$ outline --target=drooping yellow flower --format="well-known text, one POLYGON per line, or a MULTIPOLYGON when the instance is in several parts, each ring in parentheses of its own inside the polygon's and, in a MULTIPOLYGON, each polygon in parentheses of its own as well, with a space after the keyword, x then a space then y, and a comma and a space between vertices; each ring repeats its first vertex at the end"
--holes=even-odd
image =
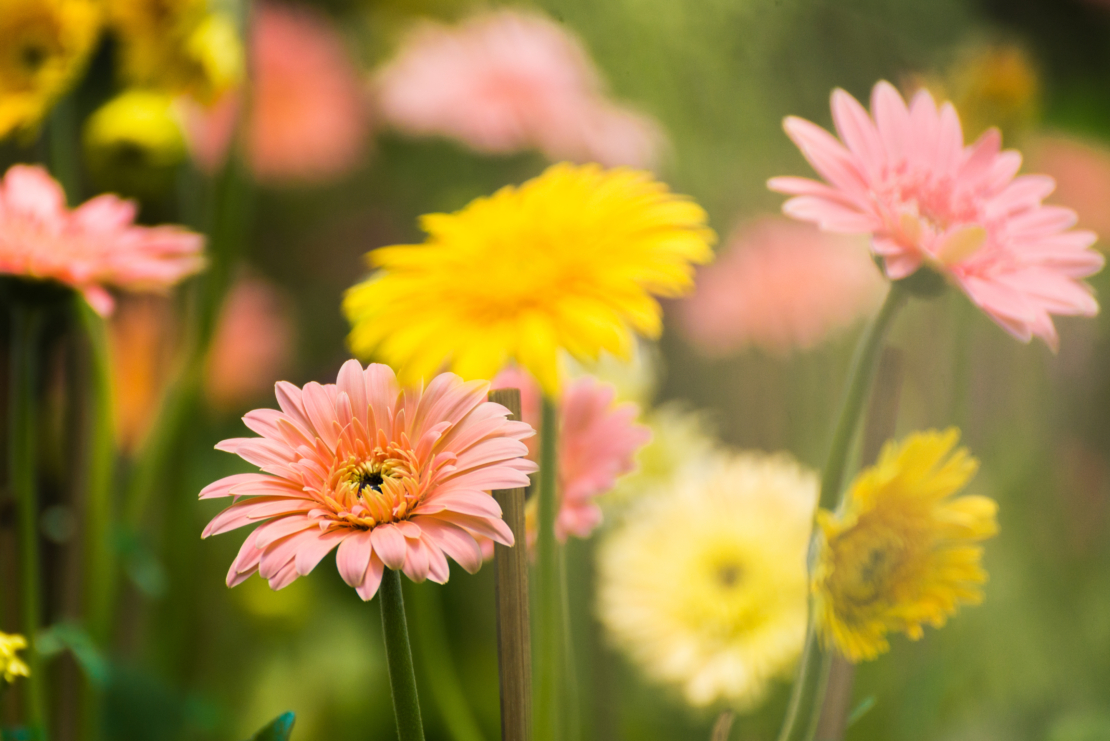
POLYGON ((817 625, 823 641, 853 661, 870 660, 889 649, 886 634, 900 630, 915 640, 921 637, 923 623, 941 627, 960 604, 976 604, 982 600, 981 586, 988 578, 981 565, 982 549, 978 542, 997 534, 996 502, 983 496, 955 496, 975 474, 979 463, 963 448, 956 449, 959 431, 954 429, 915 433, 899 444, 888 442, 875 466, 865 470, 856 478, 841 511, 818 513, 821 542, 812 582, 817 625))
POLYGON ((72 87, 82 70, 98 38, 100 27, 99 5, 92 0, 0 0, 0 139, 17 130, 34 130, 54 103, 72 87))
POLYGON ((17 653, 27 647, 27 642, 23 635, 15 634, 7 634, 0 631, 0 674, 5 682, 12 683, 17 676, 27 677, 31 674, 29 668, 19 657, 17 653))
POLYGON ((174 109, 174 100, 170 95, 154 91, 133 89, 121 93, 93 113, 86 122, 83 139, 90 170, 111 190, 140 194, 155 191, 173 181, 173 168, 186 157, 186 146, 182 128, 174 109))
POLYGON ((234 20, 224 13, 210 12, 207 0, 109 0, 110 21, 121 39, 121 67, 124 78, 132 84, 156 88, 176 94, 188 94, 204 104, 210 104, 241 81, 245 65, 242 44, 234 20))
POLYGON ((726 461, 712 460, 707 477, 688 480, 668 493, 642 501, 603 544, 599 556, 599 615, 611 639, 655 680, 680 686, 688 702, 699 707, 723 700, 739 709, 751 708, 764 698, 772 680, 789 674, 804 644, 807 618, 806 554, 818 488, 817 476, 785 455, 739 454, 726 461))
POLYGON ((558 355, 561 349, 580 359, 596 359, 602 349, 626 359, 632 350, 633 331, 653 338, 661 332, 661 310, 654 296, 679 296, 692 286, 692 264, 710 261, 713 237, 701 207, 639 171, 559 164, 519 187, 507 187, 452 214, 426 214, 420 223, 429 236, 423 244, 387 247, 370 252, 367 260, 380 271, 348 292, 343 307, 354 328, 348 340, 356 354, 373 355, 394 366, 409 380, 430 376, 444 364, 466 378, 491 378, 511 359, 527 369, 552 396, 559 388, 558 355))

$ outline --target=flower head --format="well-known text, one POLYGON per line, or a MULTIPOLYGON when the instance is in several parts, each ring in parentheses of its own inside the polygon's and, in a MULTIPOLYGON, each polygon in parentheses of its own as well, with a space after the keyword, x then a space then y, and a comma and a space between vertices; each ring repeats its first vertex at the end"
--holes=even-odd
MULTIPOLYGON (((635 453, 651 440, 651 431, 635 422, 640 408, 632 402, 615 403, 615 388, 584 375, 569 383, 558 401, 557 482, 559 505, 555 526, 556 537, 562 542, 570 535, 586 539, 601 522, 603 514, 595 499, 614 488, 618 477, 635 469, 635 453)), ((534 428, 539 428, 541 415, 541 392, 536 380, 515 366, 500 373, 493 381, 493 388, 519 388, 522 396, 522 419, 534 428)), ((538 460, 537 439, 532 437, 529 447, 529 458, 538 460)), ((534 536, 536 524, 535 513, 529 508, 529 537, 534 536)))
POLYGON ((319 12, 260 2, 252 29, 252 82, 248 145, 251 169, 259 179, 313 181, 325 180, 346 172, 357 165, 365 147, 368 124, 359 75, 337 30, 319 12))
POLYGON ((952 497, 973 477, 979 463, 963 448, 955 449, 959 434, 955 428, 942 432, 914 433, 900 444, 887 443, 877 464, 858 475, 841 511, 818 513, 821 541, 812 582, 818 631, 826 645, 833 645, 850 661, 870 660, 889 649, 886 634, 900 630, 915 640, 923 636, 922 623, 941 628, 960 603, 975 604, 982 600, 981 586, 988 576, 981 566, 982 548, 978 542, 997 534, 995 501, 981 496, 952 497))
POLYGON ((685 482, 669 492, 644 501, 602 545, 599 560, 599 614, 612 639, 656 680, 681 685, 688 702, 699 707, 722 699, 742 707, 752 707, 765 696, 771 681, 788 673, 803 648, 807 622, 806 555, 818 485, 816 475, 784 455, 741 454, 714 466, 706 479, 685 482))
POLYGON ((111 195, 97 196, 75 209, 67 209, 63 190, 42 167, 16 165, 9 169, 0 184, 0 272, 37 280, 54 280, 72 287, 82 293, 96 311, 104 315, 111 313, 114 303, 107 290, 110 286, 132 291, 161 291, 203 268, 203 237, 181 228, 172 226, 144 227, 134 225, 136 205, 111 195))
POLYGON ((82 70, 99 36, 101 18, 98 3, 93 0, 4 0, 0 5, 0 39, 4 40, 0 53, 0 139, 18 129, 32 130, 39 124, 52 105, 72 86, 82 70))
POLYGON ((208 105, 241 81, 244 73, 243 48, 234 20, 226 14, 210 11, 207 0, 108 0, 109 18, 121 41, 120 56, 123 76, 133 84, 157 88, 171 93, 189 95, 208 105))
POLYGON ((24 636, 17 634, 8 634, 0 632, 0 677, 9 684, 13 682, 17 676, 28 677, 30 673, 29 667, 18 657, 18 652, 27 647, 27 642, 24 636))
POLYGON ((83 138, 86 155, 91 170, 99 180, 113 189, 124 189, 142 194, 161 191, 171 184, 175 175, 174 168, 185 158, 186 148, 182 127, 175 113, 173 98, 167 94, 148 90, 132 89, 122 93, 102 106, 90 116, 85 125, 83 138))
POLYGON ((882 81, 873 88, 872 115, 842 89, 833 93, 831 109, 842 142, 812 123, 795 117, 786 118, 785 129, 827 184, 796 177, 773 178, 769 187, 794 196, 782 208, 791 217, 816 223, 828 231, 872 234, 872 250, 882 258, 887 276, 893 280, 905 279, 924 265, 946 277, 1002 327, 1024 342, 1037 335, 1054 349, 1059 341, 1050 315, 1095 315, 1099 306, 1082 280, 1103 266, 1103 256, 1090 249, 1097 237, 1089 231, 1071 231, 1076 215, 1068 209, 1041 204, 1054 187, 1053 179, 1039 174, 1016 177, 1022 156, 1013 150, 1001 151, 998 130, 989 130, 973 145, 965 146, 956 110, 948 103, 938 108, 928 91, 917 92, 909 108, 891 84, 882 81))
POLYGON ((309 572, 336 547, 339 574, 367 601, 376 593, 385 567, 402 571, 415 581, 445 582, 449 576, 448 555, 473 574, 483 561, 475 535, 511 546, 514 538, 489 490, 524 487, 536 466, 524 457, 527 449, 522 440, 534 433, 526 423, 505 420, 509 410, 487 400, 488 382, 464 382, 453 374, 439 374, 424 390, 400 387, 391 368, 373 363, 364 370, 357 361, 347 361, 334 384, 308 383, 303 389, 281 381, 276 388, 280 410, 254 410, 244 417, 245 424, 262 437, 224 440, 217 447, 260 467, 264 473, 231 475, 208 486, 201 493, 201 499, 232 496, 237 501, 208 523, 204 538, 257 523, 228 572, 228 586, 235 586, 257 571, 276 591, 309 572))
POLYGON ((785 355, 796 349, 808 349, 877 308, 884 293, 884 284, 865 247, 848 237, 824 234, 814 228, 777 218, 765 218, 738 229, 715 264, 700 272, 695 293, 681 303, 679 318, 687 336, 700 350, 713 355, 728 354, 752 345, 777 355, 785 355))
POLYGON ((653 120, 607 100, 599 75, 581 44, 564 27, 536 13, 502 10, 476 16, 455 27, 429 22, 420 23, 405 40, 397 56, 376 77, 376 96, 382 117, 398 129, 415 136, 437 135, 453 138, 478 151, 498 153, 537 148, 552 160, 596 161, 606 165, 651 166, 663 138, 653 120))
POLYGON ((602 349, 626 359, 632 351, 632 330, 653 337, 661 333, 661 309, 652 294, 675 297, 692 287, 692 262, 709 262, 713 233, 705 226, 706 213, 691 200, 674 195, 645 173, 622 169, 606 171, 595 165, 577 166, 561 164, 521 186, 503 188, 491 197, 478 199, 457 213, 425 215, 421 223, 428 236, 424 244, 387 247, 369 253, 370 264, 382 270, 348 292, 343 307, 354 328, 348 340, 357 354, 376 355, 399 367, 403 379, 429 376, 446 363, 463 377, 491 378, 513 359, 538 380, 546 394, 555 395, 559 390, 558 353, 562 349, 581 359, 596 359, 602 349))

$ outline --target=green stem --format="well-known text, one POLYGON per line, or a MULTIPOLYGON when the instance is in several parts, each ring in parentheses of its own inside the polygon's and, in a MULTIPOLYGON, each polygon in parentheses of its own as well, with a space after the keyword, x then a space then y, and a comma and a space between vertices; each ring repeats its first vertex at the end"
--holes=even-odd
POLYGON ((379 592, 387 662, 399 739, 401 741, 423 741, 424 737, 413 660, 405 614, 400 572, 385 568, 379 592))
MULTIPOLYGON (((898 283, 893 283, 880 310, 864 332, 854 356, 847 389, 821 481, 819 508, 832 510, 839 507, 844 477, 851 451, 874 379, 879 355, 892 320, 909 295, 898 283)), ((814 613, 811 605, 806 644, 796 677, 779 741, 807 741, 812 738, 821 709, 831 661, 830 655, 822 649, 813 625, 814 613)))
POLYGON ((562 556, 555 538, 555 525, 558 508, 557 482, 557 410, 553 401, 545 396, 543 400, 540 439, 538 510, 536 549, 536 652, 534 665, 538 670, 535 677, 534 732, 536 741, 563 741, 565 730, 565 656, 562 595, 562 556))
MULTIPOLYGON (((114 406, 110 359, 105 322, 81 296, 74 296, 74 307, 88 341, 89 353, 87 392, 88 397, 85 447, 84 536, 85 559, 83 600, 86 625, 90 636, 97 647, 103 651, 109 644, 112 624, 112 604, 115 561, 115 531, 113 493, 116 447, 114 420, 114 406)), ((81 686, 83 724, 87 739, 100 738, 100 709, 98 691, 91 681, 87 680, 81 686)))
POLYGON ((77 150, 78 140, 74 94, 71 92, 58 101, 50 115, 46 131, 50 169, 55 179, 62 185, 71 206, 80 202, 80 169, 77 150))
POLYGON ((113 512, 112 493, 115 453, 114 406, 109 352, 105 322, 81 297, 75 297, 76 309, 89 343, 90 352, 88 417, 90 422, 86 452, 87 464, 85 475, 85 592, 84 596, 87 630, 100 648, 107 645, 111 625, 109 591, 114 550, 112 546, 113 512))
POLYGON ((875 374, 878 357, 891 321, 908 297, 908 293, 896 283, 892 283, 881 309, 868 326, 857 347, 853 360, 847 389, 821 481, 819 508, 833 509, 838 505, 845 471, 848 465, 849 453, 857 431, 875 374))
POLYGON ((465 697, 455 664, 452 659, 444 618, 444 611, 438 585, 427 583, 414 586, 408 592, 412 606, 413 635, 416 646, 416 652, 427 687, 451 738, 455 741, 484 741, 484 737, 465 697))
POLYGON ((10 356, 10 393, 9 468, 12 488, 19 511, 18 527, 21 559, 21 582, 22 630, 28 642, 27 661, 31 673, 24 688, 26 723, 38 733, 40 739, 46 739, 45 678, 41 657, 37 649, 37 634, 41 624, 41 584, 36 475, 36 445, 38 432, 35 418, 36 396, 36 382, 39 376, 38 343, 43 319, 40 309, 17 302, 12 305, 12 332, 10 356))

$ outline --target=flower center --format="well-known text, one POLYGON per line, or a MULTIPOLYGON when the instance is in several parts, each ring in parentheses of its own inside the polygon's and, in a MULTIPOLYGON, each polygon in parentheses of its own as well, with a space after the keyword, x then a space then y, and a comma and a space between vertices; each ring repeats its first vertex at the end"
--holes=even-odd
POLYGON ((731 589, 739 585, 744 576, 744 568, 739 564, 734 562, 719 564, 715 575, 717 582, 723 589, 731 589))
POLYGON ((890 595, 891 585, 897 581, 897 574, 905 559, 905 547, 892 535, 872 533, 868 543, 861 543, 859 548, 852 549, 838 566, 841 597, 849 604, 855 607, 866 607, 890 595))
POLYGON ((354 479, 357 486, 360 492, 367 489, 380 493, 384 482, 384 478, 380 470, 376 470, 369 464, 362 464, 356 471, 354 479))

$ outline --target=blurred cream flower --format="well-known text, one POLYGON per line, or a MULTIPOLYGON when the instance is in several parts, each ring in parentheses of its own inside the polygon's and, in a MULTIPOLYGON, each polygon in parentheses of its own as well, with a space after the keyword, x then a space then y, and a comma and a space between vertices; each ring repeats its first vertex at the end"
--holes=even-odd
POLYGON ((71 87, 82 70, 99 36, 100 24, 99 5, 91 0, 0 0, 0 100, 0 139, 19 129, 32 132, 55 102, 71 87))
POLYGON ((27 642, 24 636, 17 634, 8 634, 0 632, 0 674, 7 683, 12 683, 17 676, 28 677, 30 673, 29 667, 18 657, 18 652, 26 648, 27 642))
POLYGON ((751 708, 763 699, 772 680, 787 673, 795 663, 804 642, 807 616, 806 554, 818 486, 817 476, 786 455, 740 454, 716 466, 706 481, 688 481, 668 495, 646 500, 603 545, 599 557, 599 614, 611 637, 654 680, 680 685, 688 702, 701 707, 722 700, 738 708, 751 708))

